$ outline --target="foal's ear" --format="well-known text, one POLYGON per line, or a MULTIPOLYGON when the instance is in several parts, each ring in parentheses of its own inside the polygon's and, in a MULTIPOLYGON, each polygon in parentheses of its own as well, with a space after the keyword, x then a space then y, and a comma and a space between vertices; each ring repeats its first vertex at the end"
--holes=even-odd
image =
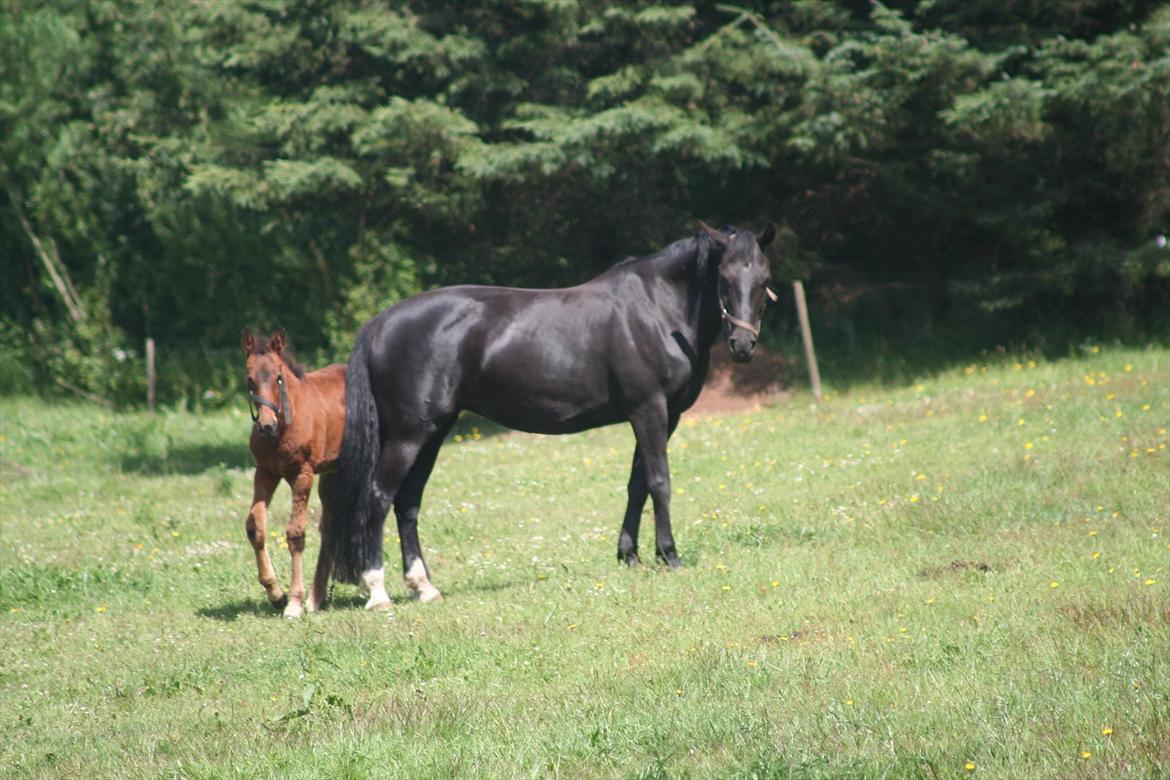
POLYGON ((776 228, 773 222, 770 221, 766 227, 757 238, 757 243, 761 250, 765 249, 772 243, 776 236, 776 228))
POLYGON ((725 249, 729 243, 728 237, 720 231, 711 227, 700 220, 698 223, 701 230, 721 249, 725 249))
POLYGON ((241 345, 246 354, 251 354, 253 350, 255 342, 253 334, 249 328, 244 328, 241 333, 241 345))
POLYGON ((273 333, 269 341, 269 348, 273 353, 281 354, 286 345, 286 333, 283 327, 278 327, 273 333))

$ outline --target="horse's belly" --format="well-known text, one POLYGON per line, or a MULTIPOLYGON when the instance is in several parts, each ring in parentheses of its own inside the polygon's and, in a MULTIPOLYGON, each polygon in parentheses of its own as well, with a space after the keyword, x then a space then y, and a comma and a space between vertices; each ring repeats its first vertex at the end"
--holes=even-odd
POLYGON ((572 433, 619 422, 624 419, 620 413, 607 399, 590 403, 573 403, 560 399, 535 397, 517 392, 500 392, 467 399, 463 407, 507 427, 531 433, 553 434, 572 433))

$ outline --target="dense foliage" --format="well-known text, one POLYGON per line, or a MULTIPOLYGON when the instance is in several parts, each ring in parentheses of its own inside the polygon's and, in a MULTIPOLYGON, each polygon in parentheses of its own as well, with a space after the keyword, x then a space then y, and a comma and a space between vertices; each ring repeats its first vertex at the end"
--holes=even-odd
POLYGON ((696 219, 756 226, 771 218, 788 228, 776 258, 778 275, 807 279, 818 324, 860 349, 857 339, 948 331, 985 334, 984 344, 1091 315, 1095 322, 1143 322, 1170 303, 1170 115, 1170 8, 1142 0, 1072 0, 1058 4, 964 0, 616 4, 597 0, 494 2, 335 0, 212 0, 195 3, 25 1, 0 7, 0 275, 0 388, 65 385, 113 399, 140 398, 142 339, 157 339, 169 397, 231 388, 240 327, 285 324, 297 345, 319 357, 344 357, 356 326, 385 305, 426 286, 464 282, 543 286, 577 283, 625 255, 647 252, 694 229, 696 219))

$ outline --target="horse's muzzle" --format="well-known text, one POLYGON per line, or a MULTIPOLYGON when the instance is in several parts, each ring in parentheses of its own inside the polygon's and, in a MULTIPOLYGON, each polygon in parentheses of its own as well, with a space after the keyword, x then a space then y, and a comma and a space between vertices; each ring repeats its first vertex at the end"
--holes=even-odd
POLYGON ((727 340, 729 351, 733 361, 740 363, 744 363, 748 362, 752 359, 756 343, 756 339, 738 329, 730 334, 727 340))

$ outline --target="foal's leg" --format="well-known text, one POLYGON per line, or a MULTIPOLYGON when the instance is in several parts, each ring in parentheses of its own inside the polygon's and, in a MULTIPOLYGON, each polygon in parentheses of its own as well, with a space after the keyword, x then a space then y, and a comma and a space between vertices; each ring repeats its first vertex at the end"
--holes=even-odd
POLYGON ((402 557, 405 586, 409 592, 416 594, 420 601, 426 603, 441 600, 441 593, 429 581, 429 572, 423 557, 417 534, 417 521, 423 493, 443 441, 454 422, 454 417, 450 422, 442 424, 421 449, 415 462, 399 489, 394 502, 402 557))
POLYGON ((283 614, 287 618, 298 618, 302 615, 305 593, 303 570, 303 555, 305 543, 305 531, 307 524, 307 509, 313 483, 313 473, 311 467, 305 466, 290 484, 293 492, 292 509, 289 524, 286 529, 286 536, 291 558, 291 582, 288 602, 283 614))
POLYGON ((322 505, 322 514, 320 524, 320 549, 317 565, 306 606, 307 610, 311 612, 321 609, 326 602, 329 579, 331 574, 333 547, 333 534, 331 526, 331 513, 334 485, 334 474, 327 473, 320 476, 318 487, 318 495, 322 505))
MULTIPOLYGON (((630 417, 637 441, 637 451, 642 461, 647 489, 653 501, 655 520, 656 556, 672 568, 682 566, 677 554, 671 527, 670 511, 671 484, 666 445, 670 434, 677 423, 677 417, 670 419, 664 401, 646 403, 634 412, 630 417)), ((637 540, 635 535, 630 541, 637 540)), ((623 525, 623 532, 627 530, 623 525)))
POLYGON ((266 530, 267 508, 275 489, 279 482, 279 476, 258 467, 254 474, 254 491, 252 507, 245 525, 246 534, 253 548, 256 560, 259 581, 264 588, 271 603, 277 606, 283 606, 286 598, 279 584, 266 548, 266 530))

